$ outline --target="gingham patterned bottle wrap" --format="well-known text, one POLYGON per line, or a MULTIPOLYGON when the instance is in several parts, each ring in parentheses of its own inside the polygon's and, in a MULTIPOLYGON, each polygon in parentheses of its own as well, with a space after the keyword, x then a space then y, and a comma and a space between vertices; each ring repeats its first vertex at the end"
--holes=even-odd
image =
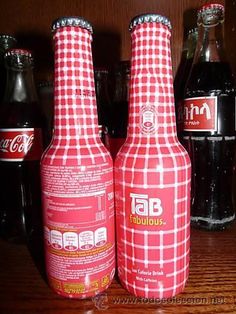
POLYGON ((97 128, 97 117, 95 91, 92 55, 91 48, 91 43, 92 37, 91 32, 84 28, 77 26, 65 26, 60 28, 56 29, 54 36, 55 46, 55 119, 54 123, 56 136, 63 136, 63 125, 70 125, 69 129, 67 129, 65 133, 73 137, 77 134, 90 136, 98 133, 97 128))
POLYGON ((146 22, 144 18, 144 23, 133 23, 131 36, 132 42, 131 77, 129 107, 129 119, 128 136, 141 136, 156 137, 157 131, 161 141, 165 133, 170 137, 176 137, 176 126, 174 105, 172 68, 170 48, 170 26, 165 19, 165 23, 157 22, 146 22))
POLYGON ((133 294, 139 297, 152 298, 164 298, 173 296, 182 291, 188 278, 189 260, 190 222, 190 188, 191 166, 187 152, 180 144, 176 135, 170 44, 170 29, 168 25, 159 21, 147 21, 145 18, 143 23, 139 23, 133 27, 132 35, 131 80, 129 120, 129 132, 128 137, 118 154, 115 161, 115 182, 116 204, 117 238, 118 272, 122 284, 133 294))
POLYGON ((100 145, 97 112, 92 54, 91 44, 92 36, 89 23, 81 22, 81 19, 72 18, 67 20, 64 18, 53 23, 55 51, 54 107, 54 125, 53 142, 44 158, 49 159, 52 164, 55 160, 64 158, 64 162, 77 164, 81 164, 81 159, 90 159, 92 164, 99 162, 106 159, 108 154, 105 148, 100 145))
POLYGON ((93 296, 101 292, 108 287, 112 280, 115 270, 114 212, 114 199, 113 166, 111 158, 101 141, 99 136, 91 44, 91 30, 88 22, 82 19, 73 17, 59 19, 54 24, 55 58, 55 115, 53 139, 42 158, 41 165, 42 199, 44 218, 46 270, 50 286, 61 295, 72 298, 84 298, 93 296))

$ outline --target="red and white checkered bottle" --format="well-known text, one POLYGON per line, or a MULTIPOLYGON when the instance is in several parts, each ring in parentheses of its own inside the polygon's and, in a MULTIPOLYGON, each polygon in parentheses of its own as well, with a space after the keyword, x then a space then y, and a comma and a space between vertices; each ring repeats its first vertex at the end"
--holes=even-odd
POLYGON ((99 138, 91 46, 92 34, 92 26, 86 21, 80 17, 59 18, 53 23, 55 50, 55 76, 54 89, 55 105, 54 130, 52 142, 44 154, 41 164, 42 192, 44 215, 46 266, 48 278, 50 285, 58 294, 72 298, 86 298, 97 294, 106 289, 110 284, 114 274, 115 260, 114 227, 114 212, 113 169, 111 157, 99 138))
POLYGON ((130 26, 132 41, 130 102, 127 140, 119 152, 115 161, 115 193, 117 217, 117 235, 118 273, 122 284, 130 292, 138 297, 151 298, 165 298, 174 296, 183 290, 188 276, 189 264, 190 216, 190 177, 191 167, 188 154, 178 141, 176 134, 176 128, 170 44, 171 27, 169 21, 164 17, 154 14, 146 14, 134 18, 130 26))

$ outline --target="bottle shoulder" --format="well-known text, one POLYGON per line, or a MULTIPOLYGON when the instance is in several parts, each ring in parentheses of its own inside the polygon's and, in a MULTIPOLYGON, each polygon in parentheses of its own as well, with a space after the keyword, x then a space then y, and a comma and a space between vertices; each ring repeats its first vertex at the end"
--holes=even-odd
POLYGON ((42 111, 38 102, 32 102, 26 103, 18 102, 6 103, 8 102, 3 102, 0 106, 0 127, 13 128, 17 128, 36 127, 43 128, 44 126, 44 119, 42 111))
POLYGON ((145 168, 154 169, 161 167, 162 169, 173 167, 176 165, 177 167, 182 166, 187 166, 191 163, 187 152, 178 140, 166 143, 158 143, 150 145, 145 144, 133 145, 126 141, 120 150, 116 158, 115 163, 116 167, 124 166, 128 164, 134 168, 138 167, 145 170, 145 168))
POLYGON ((102 165, 106 165, 109 169, 113 167, 113 163, 110 154, 106 148, 102 143, 96 142, 92 144, 86 144, 80 141, 75 142, 72 144, 66 144, 66 142, 61 141, 56 141, 53 138, 51 142, 45 151, 41 160, 41 163, 61 166, 59 165, 76 165, 94 167, 95 168, 102 165))
POLYGON ((217 95, 222 94, 230 94, 235 93, 236 88, 235 87, 235 83, 233 75, 229 63, 225 62, 201 62, 193 65, 188 81, 186 85, 185 96, 198 95, 206 93, 209 93, 217 95))

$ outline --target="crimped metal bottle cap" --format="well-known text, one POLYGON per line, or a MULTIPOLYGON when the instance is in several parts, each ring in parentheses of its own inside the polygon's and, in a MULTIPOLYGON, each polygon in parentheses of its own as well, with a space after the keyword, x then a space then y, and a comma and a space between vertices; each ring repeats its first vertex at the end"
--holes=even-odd
POLYGON ((218 13, 224 14, 224 10, 225 10, 223 5, 218 3, 208 3, 210 4, 206 4, 201 7, 198 11, 198 17, 204 14, 204 15, 207 14, 220 14, 218 13))
POLYGON ((215 17, 216 16, 220 19, 218 20, 223 20, 224 18, 224 7, 222 4, 214 3, 210 3, 212 4, 207 4, 202 6, 198 11, 198 20, 202 19, 204 24, 209 24, 215 17))
POLYGON ((17 39, 16 41, 16 38, 10 35, 6 34, 0 34, 0 41, 11 41, 16 43, 17 39))
POLYGON ((12 47, 14 47, 17 41, 16 38, 10 35, 6 34, 0 34, 0 50, 1 56, 3 56, 5 51, 12 47))
POLYGON ((170 29, 172 28, 171 25, 170 20, 164 16, 157 14, 152 14, 148 13, 150 14, 144 14, 134 17, 131 21, 131 22, 129 26, 129 30, 132 31, 134 27, 140 24, 147 23, 155 23, 153 22, 161 23, 165 25, 170 29))
POLYGON ((81 17, 63 17, 59 18, 52 23, 52 31, 54 31, 59 28, 63 27, 70 26, 80 27, 86 29, 90 32, 93 33, 93 29, 91 24, 88 21, 81 17))
POLYGON ((32 53, 30 50, 24 49, 18 49, 12 48, 14 49, 10 49, 4 54, 5 61, 7 65, 19 68, 23 68, 25 66, 30 65, 28 66, 33 66, 33 58, 32 53))

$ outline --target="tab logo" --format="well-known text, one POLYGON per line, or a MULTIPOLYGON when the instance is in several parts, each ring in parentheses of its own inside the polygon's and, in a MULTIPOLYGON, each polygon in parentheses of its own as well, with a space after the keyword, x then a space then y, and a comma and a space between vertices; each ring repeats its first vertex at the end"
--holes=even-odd
POLYGON ((131 213, 134 215, 155 217, 162 215, 163 211, 161 200, 158 198, 148 198, 148 195, 142 194, 140 194, 130 193, 131 201, 131 213))
POLYGON ((184 124, 184 131, 217 131, 217 97, 199 97, 197 98, 189 98, 184 100, 183 116, 184 124))

